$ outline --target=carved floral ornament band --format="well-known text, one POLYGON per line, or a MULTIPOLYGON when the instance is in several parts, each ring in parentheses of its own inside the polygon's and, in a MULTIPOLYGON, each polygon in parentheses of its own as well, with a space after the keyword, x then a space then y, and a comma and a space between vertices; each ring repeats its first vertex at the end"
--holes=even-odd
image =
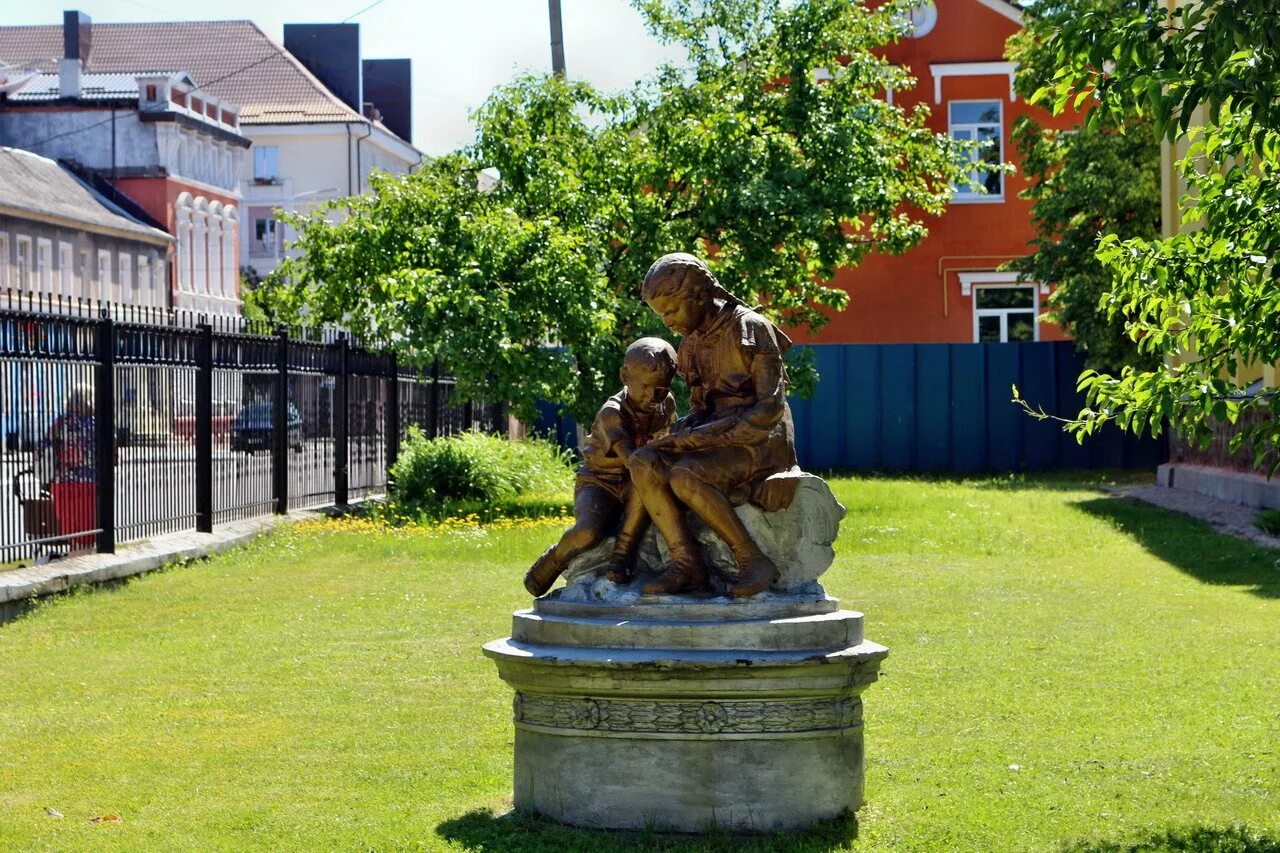
POLYGON ((516 692, 513 704, 515 722, 552 728, 624 732, 717 734, 784 733, 859 728, 862 724, 862 702, 857 696, 829 699, 770 701, 623 701, 576 697, 552 697, 516 692))

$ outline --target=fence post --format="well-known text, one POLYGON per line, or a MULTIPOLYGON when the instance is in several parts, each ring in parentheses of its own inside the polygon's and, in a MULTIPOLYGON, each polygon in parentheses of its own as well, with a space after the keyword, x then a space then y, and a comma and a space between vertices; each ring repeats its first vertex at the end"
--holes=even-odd
POLYGON ((427 433, 428 438, 433 439, 439 436, 440 411, 442 404, 440 392, 440 368, 438 360, 432 362, 431 375, 431 383, 429 393, 429 399, 427 433))
POLYGON ((195 451, 195 492, 196 528, 198 532, 211 533, 213 529, 213 484, 212 463, 213 441, 213 327, 208 323, 201 323, 198 327, 199 335, 196 348, 195 407, 194 441, 195 451))
POLYGON ((394 466, 398 458, 398 452, 400 440, 400 407, 398 359, 394 352, 389 355, 389 368, 385 417, 386 456, 386 467, 388 471, 394 466))
POLYGON ((340 507, 348 506, 349 499, 349 482, 348 477, 349 455, 349 354, 349 341, 345 333, 341 333, 336 343, 339 367, 336 378, 334 399, 335 431, 334 478, 335 504, 340 507))
POLYGON ((465 431, 470 431, 475 428, 474 417, 474 401, 468 398, 464 405, 462 419, 465 431))
POLYGON ((96 484, 97 551, 101 553, 114 553, 115 548, 115 324, 109 313, 104 311, 97 327, 97 356, 94 403, 96 484))
POLYGON ((273 413, 273 496, 276 514, 288 514, 288 348, 289 341, 287 329, 279 328, 277 336, 276 386, 273 413))

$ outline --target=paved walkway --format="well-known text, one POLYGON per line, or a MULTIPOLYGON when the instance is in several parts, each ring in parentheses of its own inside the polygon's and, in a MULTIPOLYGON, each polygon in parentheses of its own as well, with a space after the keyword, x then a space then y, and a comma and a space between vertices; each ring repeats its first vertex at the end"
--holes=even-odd
MULTIPOLYGON (((14 612, 24 602, 38 597, 65 591, 77 586, 107 582, 141 574, 168 564, 201 558, 237 547, 278 526, 333 511, 329 506, 294 511, 287 515, 262 517, 219 525, 214 533, 185 532, 166 535, 121 546, 115 554, 92 554, 66 558, 39 565, 0 571, 0 622, 5 621, 5 612, 14 612)), ((360 501, 352 501, 353 507, 360 501)))
POLYGON ((1229 502, 1188 490, 1151 485, 1118 487, 1110 491, 1115 495, 1141 501, 1188 515, 1206 522, 1217 532, 1247 540, 1266 547, 1280 550, 1280 538, 1265 533, 1253 524, 1259 509, 1229 502))

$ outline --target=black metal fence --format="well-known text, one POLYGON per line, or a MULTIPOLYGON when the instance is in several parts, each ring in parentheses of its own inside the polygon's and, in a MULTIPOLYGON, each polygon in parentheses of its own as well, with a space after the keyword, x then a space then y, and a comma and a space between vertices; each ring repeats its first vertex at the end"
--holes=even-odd
POLYGON ((423 374, 399 366, 394 356, 363 350, 338 330, 268 330, 234 317, 205 318, 191 314, 54 301, 30 304, 0 295, 0 484, 0 565, 44 559, 75 552, 112 552, 117 544, 185 530, 210 532, 218 524, 310 506, 337 504, 382 491, 404 435, 415 424, 431 437, 474 428, 505 429, 504 406, 452 400, 455 382, 437 368, 423 374))

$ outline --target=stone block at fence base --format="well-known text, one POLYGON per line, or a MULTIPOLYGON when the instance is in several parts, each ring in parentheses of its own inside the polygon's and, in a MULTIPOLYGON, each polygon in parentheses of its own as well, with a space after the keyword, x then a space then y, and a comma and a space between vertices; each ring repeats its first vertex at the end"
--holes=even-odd
POLYGON ((887 649, 863 638, 863 614, 844 610, 814 582, 798 593, 767 592, 743 601, 680 595, 585 601, 553 594, 514 614, 511 637, 486 644, 485 653, 496 662, 500 676, 515 690, 515 808, 576 826, 616 829, 767 831, 804 828, 859 808, 863 789, 863 690, 875 680, 887 649))

